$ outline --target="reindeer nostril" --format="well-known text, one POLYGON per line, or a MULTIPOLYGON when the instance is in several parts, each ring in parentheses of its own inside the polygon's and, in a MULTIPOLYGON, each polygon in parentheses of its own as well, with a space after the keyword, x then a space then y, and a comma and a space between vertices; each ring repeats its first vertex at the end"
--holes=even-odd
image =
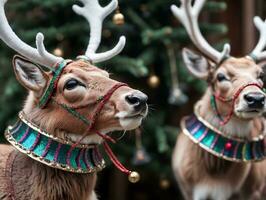
POLYGON ((244 99, 249 103, 253 103, 254 99, 252 95, 248 94, 246 94, 245 96, 244 94, 244 99))
POLYGON ((135 94, 129 95, 125 97, 126 101, 131 105, 134 106, 135 110, 139 111, 140 110, 144 108, 145 106, 146 108, 147 99, 148 99, 146 95, 142 94, 137 94, 139 93, 135 94))
POLYGON ((136 105, 140 103, 140 99, 137 97, 133 95, 129 95, 131 96, 126 96, 126 99, 129 104, 136 105))
POLYGON ((244 99, 245 99, 249 107, 249 108, 258 109, 263 108, 263 107, 265 103, 265 95, 264 95, 260 93, 250 93, 245 95, 244 94, 244 99))

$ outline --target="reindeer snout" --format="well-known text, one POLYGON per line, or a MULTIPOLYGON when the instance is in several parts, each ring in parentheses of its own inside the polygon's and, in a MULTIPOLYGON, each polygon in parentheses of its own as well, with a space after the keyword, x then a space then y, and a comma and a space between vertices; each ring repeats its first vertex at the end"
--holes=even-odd
POLYGON ((145 109, 146 109, 147 105, 147 102, 148 98, 146 94, 145 96, 145 94, 141 92, 136 92, 138 93, 135 93, 128 95, 125 97, 128 104, 129 104, 134 107, 135 110, 137 111, 141 111, 145 109))
POLYGON ((264 107, 265 101, 265 95, 261 94, 263 93, 253 92, 255 93, 249 93, 244 95, 244 99, 245 99, 247 103, 249 108, 254 109, 262 109, 264 107))

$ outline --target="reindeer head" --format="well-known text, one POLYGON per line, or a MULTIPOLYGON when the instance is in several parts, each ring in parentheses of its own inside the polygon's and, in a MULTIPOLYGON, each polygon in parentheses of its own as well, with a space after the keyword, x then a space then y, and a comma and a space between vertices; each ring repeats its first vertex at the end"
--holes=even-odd
POLYGON ((192 0, 181 0, 181 5, 179 8, 173 5, 171 8, 174 14, 184 26, 194 44, 201 54, 197 54, 187 49, 183 49, 183 58, 188 69, 192 74, 201 79, 206 79, 209 83, 209 89, 213 98, 216 103, 217 109, 220 113, 224 115, 228 114, 227 119, 224 120, 224 124, 229 120, 230 116, 234 115, 242 119, 251 119, 262 114, 265 110, 265 95, 262 89, 263 84, 262 79, 263 71, 260 63, 266 60, 266 51, 262 52, 266 45, 266 22, 263 22, 259 17, 255 17, 254 20, 256 26, 260 32, 260 39, 258 44, 249 56, 241 58, 230 57, 230 46, 226 43, 222 52, 219 52, 210 46, 201 34, 198 23, 198 16, 206 0, 196 0, 192 6, 192 0))
POLYGON ((85 55, 79 56, 76 61, 67 60, 53 55, 47 52, 44 46, 44 36, 39 32, 36 37, 36 49, 29 46, 18 38, 9 25, 5 15, 4 6, 7 0, 0 0, 0 38, 11 48, 20 53, 23 57, 19 56, 15 56, 13 60, 13 64, 16 76, 20 83, 31 92, 24 108, 27 117, 51 133, 61 132, 68 133, 68 136, 75 140, 87 130, 89 121, 91 121, 91 135, 95 129, 96 131, 107 132, 115 130, 128 130, 137 128, 141 123, 147 112, 147 96, 141 92, 133 89, 126 85, 109 78, 109 74, 105 71, 98 68, 92 64, 107 60, 121 52, 125 45, 125 36, 121 37, 118 43, 112 50, 102 53, 95 53, 101 41, 102 22, 118 5, 117 0, 112 0, 110 4, 105 7, 101 7, 97 0, 81 0, 85 7, 73 6, 73 10, 78 14, 86 18, 90 25, 90 40, 85 55), (49 70, 48 72, 41 69, 38 65, 45 67, 49 70), (96 109, 98 104, 101 104, 101 109, 96 109))

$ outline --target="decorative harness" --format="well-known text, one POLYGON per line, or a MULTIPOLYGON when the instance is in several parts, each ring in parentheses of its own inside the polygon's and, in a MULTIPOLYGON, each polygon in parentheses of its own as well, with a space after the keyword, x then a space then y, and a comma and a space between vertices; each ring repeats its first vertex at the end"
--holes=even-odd
MULTIPOLYGON (((230 137, 226 135, 214 127, 205 120, 200 116, 198 111, 199 107, 195 105, 194 114, 188 117, 183 118, 181 122, 182 131, 195 143, 210 153, 221 158, 231 161, 240 162, 259 161, 265 159, 266 155, 264 150, 265 142, 265 136, 262 134, 250 140, 230 137)), ((234 94, 232 98, 225 98, 215 92, 215 89, 213 83, 209 82, 210 86, 212 89, 211 101, 211 105, 219 120, 219 124, 222 126, 226 125, 230 120, 233 115, 234 111, 235 103, 242 91, 246 88, 252 86, 258 87, 261 90, 263 90, 262 86, 257 83, 248 83, 241 86, 234 94), (218 100, 224 103, 231 103, 231 107, 229 113, 224 117, 222 117, 218 110, 216 101, 218 100)), ((226 58, 216 67, 218 67, 228 58, 226 58)))
MULTIPOLYGON (((27 120, 22 112, 19 115, 20 119, 14 126, 8 128, 5 135, 8 141, 21 152, 26 154, 32 158, 51 167, 67 171, 78 173, 91 173, 103 169, 105 164, 103 159, 99 152, 97 145, 86 145, 80 144, 81 142, 94 127, 96 121, 101 111, 112 95, 117 89, 123 86, 127 86, 127 84, 119 82, 110 88, 105 95, 98 98, 96 107, 92 115, 87 118, 79 113, 77 110, 81 108, 77 107, 73 108, 65 104, 56 101, 53 96, 57 88, 57 84, 64 69, 68 64, 72 62, 71 60, 64 60, 56 65, 53 72, 53 76, 48 86, 38 104, 41 109, 44 109, 50 101, 51 101, 65 110, 73 116, 87 125, 88 127, 81 139, 75 143, 58 138, 49 134, 44 130, 39 129, 38 127, 31 122, 27 120)), ((125 168, 116 157, 106 141, 116 142, 115 140, 108 136, 96 131, 95 133, 104 139, 103 145, 107 154, 118 169, 129 175, 129 180, 134 183, 138 181, 136 178, 137 172, 133 172, 125 168)))
POLYGON ((227 124, 230 120, 232 116, 233 116, 235 103, 237 99, 243 90, 248 87, 253 86, 257 87, 262 90, 262 86, 257 83, 247 83, 239 88, 235 93, 232 98, 227 98, 229 99, 224 98, 213 91, 213 93, 211 97, 211 105, 220 121, 220 125, 222 126, 227 124), (216 100, 217 101, 218 100, 224 103, 228 103, 231 102, 231 107, 229 113, 226 117, 223 118, 219 112, 217 106, 216 100))
MULTIPOLYGON (((220 125, 223 126, 227 124, 230 120, 232 116, 233 116, 235 103, 237 99, 243 90, 248 87, 253 86, 257 87, 261 90, 263 90, 263 88, 260 84, 256 83, 248 83, 241 86, 233 95, 233 97, 229 98, 225 98, 215 92, 215 87, 212 81, 212 71, 213 70, 209 69, 209 74, 210 74, 207 80, 208 80, 208 83, 212 90, 211 101, 211 105, 213 109, 220 121, 220 125), (231 102, 231 107, 229 112, 226 117, 222 117, 218 110, 217 104, 217 100, 218 100, 224 103, 228 103, 231 102)), ((226 55, 224 55, 220 62, 214 67, 216 69, 220 67, 224 62, 230 58, 230 56, 226 55)), ((256 60, 254 56, 250 54, 248 57, 256 62, 256 60)))
POLYGON ((195 110, 193 115, 183 118, 181 122, 181 125, 183 133, 190 138, 193 142, 197 144, 202 148, 212 154, 223 159, 236 162, 244 162, 259 161, 264 160, 266 156, 264 150, 264 135, 261 135, 251 140, 247 140, 238 138, 235 138, 225 135, 210 124, 199 115, 197 106, 196 105, 195 110))

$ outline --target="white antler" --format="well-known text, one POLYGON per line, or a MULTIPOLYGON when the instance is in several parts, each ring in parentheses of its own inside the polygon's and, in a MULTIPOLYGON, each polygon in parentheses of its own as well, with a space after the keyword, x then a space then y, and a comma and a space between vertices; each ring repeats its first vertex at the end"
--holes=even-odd
POLYGON ((0 0, 0 39, 2 39, 8 46, 16 51, 31 61, 49 68, 53 66, 54 64, 63 60, 63 58, 57 57, 47 52, 45 48, 43 43, 44 37, 42 33, 38 33, 36 37, 36 41, 37 49, 30 46, 25 43, 21 40, 19 38, 13 31, 10 26, 7 20, 4 9, 5 4, 8 0, 0 0))
POLYGON ((102 27, 103 20, 113 11, 117 8, 118 4, 118 0, 113 0, 105 7, 101 7, 99 4, 98 0, 79 0, 84 4, 84 8, 77 5, 73 5, 73 8, 74 12, 84 17, 89 22, 90 28, 90 37, 89 44, 86 51, 85 56, 89 58, 91 61, 95 63, 104 61, 109 59, 120 53, 123 49, 125 45, 126 40, 124 36, 121 36, 119 41, 117 45, 111 50, 103 53, 96 53, 101 41, 102 27))
POLYGON ((192 0, 181 0, 181 5, 182 6, 178 7, 172 4, 171 9, 176 18, 178 18, 181 23, 183 24, 191 39, 194 44, 198 49, 202 53, 214 62, 217 63, 221 62, 224 58, 225 56, 229 56, 230 52, 230 45, 228 44, 224 45, 224 48, 222 52, 220 52, 216 50, 212 47, 209 44, 204 38, 201 33, 199 28, 198 21, 199 14, 203 7, 206 1, 207 0, 195 0, 195 2, 193 6, 192 5, 192 0))
POLYGON ((260 61, 266 59, 266 51, 262 51, 265 49, 266 45, 266 19, 264 22, 261 18, 257 16, 255 17, 254 18, 254 23, 257 29, 259 30, 260 34, 260 38, 258 42, 258 43, 253 51, 252 50, 251 56, 255 58, 256 58, 257 61, 260 61))

